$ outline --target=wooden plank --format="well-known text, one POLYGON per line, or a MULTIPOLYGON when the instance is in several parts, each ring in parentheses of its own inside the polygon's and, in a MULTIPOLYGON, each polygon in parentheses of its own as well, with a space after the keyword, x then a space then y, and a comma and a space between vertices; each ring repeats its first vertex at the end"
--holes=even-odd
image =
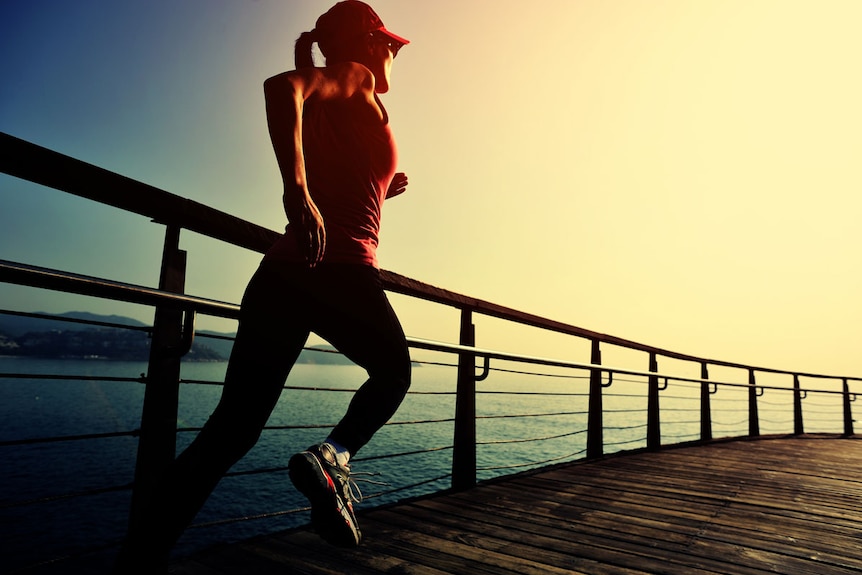
MULTIPOLYGON (((684 542, 687 538, 696 537, 703 540, 704 544, 715 545, 725 544, 735 546, 741 541, 748 541, 751 546, 763 552, 784 554, 789 549, 789 555, 804 558, 808 556, 808 550, 797 550, 798 539, 792 542, 786 539, 774 538, 771 545, 764 545, 759 532, 762 527, 775 524, 773 518, 761 516, 756 518, 762 520, 761 524, 752 524, 749 520, 745 527, 735 531, 735 537, 717 537, 708 535, 714 521, 712 517, 705 521, 699 529, 692 530, 690 521, 680 526, 671 516, 662 517, 653 513, 636 513, 636 506, 621 507, 617 505, 614 510, 600 510, 592 513, 587 517, 580 513, 578 520, 603 529, 614 530, 618 524, 625 524, 629 534, 636 532, 639 526, 648 531, 639 532, 639 536, 650 537, 650 531, 662 533, 667 543, 679 543, 680 536, 684 542)), ((846 554, 842 552, 842 543, 835 543, 835 532, 824 540, 830 542, 820 549, 820 560, 829 562, 836 565, 841 565, 846 554)), ((853 532, 845 532, 845 542, 853 542, 859 535, 858 529, 853 532)), ((677 505, 684 506, 691 505, 690 501, 681 498, 677 505)), ((501 504, 508 505, 514 501, 511 499, 501 504)), ((527 490, 519 490, 515 493, 523 493, 527 490)), ((470 502, 461 502, 466 506, 470 502)), ((499 513, 499 509, 492 512, 499 513)))
MULTIPOLYGON (((517 511, 502 513, 497 509, 476 507, 472 508, 459 502, 445 505, 441 501, 433 505, 420 504, 415 510, 399 508, 400 512, 409 512, 424 525, 442 525, 452 529, 456 529, 477 541, 477 545, 500 547, 520 558, 541 557, 543 561, 557 568, 581 569, 587 573, 652 573, 663 566, 664 561, 639 560, 635 563, 617 556, 615 544, 608 547, 609 539, 591 540, 585 537, 575 537, 555 522, 544 523, 517 511)), ((701 572, 692 568, 692 574, 701 572)))
POLYGON ((413 506, 397 508, 374 514, 374 519, 399 527, 402 531, 413 530, 422 535, 422 539, 432 539, 443 543, 437 551, 477 560, 500 569, 502 573, 517 573, 526 575, 555 574, 598 574, 637 575, 645 572, 639 570, 621 569, 604 566, 597 562, 583 559, 572 553, 564 553, 547 546, 541 546, 525 532, 509 530, 507 535, 504 530, 496 532, 472 529, 472 524, 450 514, 442 513, 437 509, 431 510, 413 506))
POLYGON ((443 493, 359 513, 366 542, 357 550, 334 549, 303 528, 249 541, 179 563, 175 572, 186 575, 283 572, 316 575, 394 573, 416 575, 466 575, 539 574, 642 575, 648 573, 675 575, 764 575, 769 572, 802 575, 846 575, 862 573, 862 441, 791 437, 757 441, 716 442, 707 445, 610 456, 601 460, 553 467, 486 483, 463 493, 443 493))
POLYGON ((340 575, 347 573, 359 575, 379 573, 397 573, 405 575, 447 575, 444 571, 424 564, 401 559, 391 554, 381 553, 375 548, 364 546, 354 549, 334 549, 312 533, 304 531, 292 532, 286 537, 279 536, 268 538, 261 542, 258 547, 279 554, 287 567, 302 566, 309 575, 340 575))
POLYGON ((700 543, 687 534, 671 532, 655 528, 640 529, 631 522, 607 524, 602 524, 591 519, 585 522, 571 522, 535 515, 527 522, 519 509, 508 509, 504 506, 489 509, 480 504, 471 508, 470 501, 462 501, 447 508, 448 513, 459 517, 461 522, 488 523, 481 528, 485 533, 499 534, 516 529, 516 534, 532 533, 542 537, 544 546, 558 551, 575 550, 581 556, 608 563, 651 572, 673 572, 674 567, 685 567, 685 573, 731 573, 761 575, 771 570, 742 566, 728 570, 723 554, 714 552, 696 553, 693 549, 700 543))

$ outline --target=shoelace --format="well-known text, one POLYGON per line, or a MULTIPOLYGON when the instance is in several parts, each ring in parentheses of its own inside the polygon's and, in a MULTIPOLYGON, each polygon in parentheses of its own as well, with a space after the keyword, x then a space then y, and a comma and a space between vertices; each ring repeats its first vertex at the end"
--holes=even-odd
POLYGON ((382 475, 378 472, 356 472, 347 476, 347 484, 348 488, 347 492, 353 502, 357 503, 361 503, 363 499, 363 495, 357 483, 364 483, 382 486, 391 486, 391 484, 386 482, 369 479, 368 477, 382 475))
POLYGON ((343 468, 346 473, 340 477, 344 484, 344 493, 353 503, 361 503, 363 500, 363 495, 361 490, 357 483, 365 483, 382 486, 391 486, 391 484, 386 482, 369 479, 369 477, 382 475, 378 472, 359 472, 351 473, 350 465, 339 465, 337 462, 337 457, 335 449, 329 443, 323 443, 320 449, 327 449, 330 453, 337 466, 343 468))

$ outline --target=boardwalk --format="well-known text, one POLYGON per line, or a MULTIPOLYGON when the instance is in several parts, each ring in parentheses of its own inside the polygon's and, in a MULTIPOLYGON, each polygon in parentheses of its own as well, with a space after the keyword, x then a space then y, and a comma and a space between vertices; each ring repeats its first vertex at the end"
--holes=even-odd
POLYGON ((183 575, 268 574, 414 574, 419 575, 470 574, 640 574, 839 575, 862 574, 862 440, 807 436, 730 442, 611 457, 596 462, 571 464, 487 484, 465 493, 443 494, 359 514, 366 541, 359 550, 345 551, 329 547, 308 531, 296 530, 217 549, 175 565, 172 572, 183 575))

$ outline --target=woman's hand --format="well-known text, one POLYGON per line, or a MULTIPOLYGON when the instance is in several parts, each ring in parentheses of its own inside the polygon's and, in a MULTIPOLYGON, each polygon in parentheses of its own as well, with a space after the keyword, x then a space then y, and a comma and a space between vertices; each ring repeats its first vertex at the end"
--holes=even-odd
POLYGON ((406 191, 408 183, 408 179, 405 173, 401 172, 397 172, 394 176, 387 191, 386 198, 388 199, 396 196, 406 191))
POLYGON ((284 209, 291 226, 296 232, 297 247, 309 267, 314 267, 322 261, 325 253, 326 235, 324 222, 322 216, 307 190, 299 186, 285 186, 283 198, 284 209))
POLYGON ((303 203, 299 213, 298 221, 296 221, 298 234, 299 248, 309 266, 313 268, 319 264, 323 259, 325 251, 326 235, 323 219, 316 205, 308 197, 308 201, 303 203))

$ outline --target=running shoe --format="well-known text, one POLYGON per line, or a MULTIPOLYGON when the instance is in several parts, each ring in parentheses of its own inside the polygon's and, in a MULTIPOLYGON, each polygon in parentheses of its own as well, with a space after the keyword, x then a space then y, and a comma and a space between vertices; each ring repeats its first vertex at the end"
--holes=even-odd
POLYGON ((289 476, 293 484, 311 502, 311 522, 316 532, 328 543, 342 547, 357 547, 361 540, 361 535, 353 508, 353 501, 359 501, 359 497, 355 495, 348 465, 341 465, 337 462, 334 448, 327 443, 322 443, 292 456, 288 466, 289 476))

